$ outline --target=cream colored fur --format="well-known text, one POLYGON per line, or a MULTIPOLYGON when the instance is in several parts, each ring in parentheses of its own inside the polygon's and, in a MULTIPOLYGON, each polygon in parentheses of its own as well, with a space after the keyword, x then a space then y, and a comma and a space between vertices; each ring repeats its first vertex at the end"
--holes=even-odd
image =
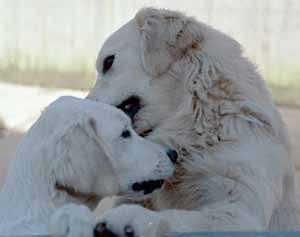
POLYGON ((167 232, 225 230, 300 230, 299 210, 296 200, 294 163, 289 155, 289 143, 286 129, 261 76, 254 65, 244 56, 240 45, 232 38, 192 18, 173 11, 146 8, 138 12, 136 17, 116 32, 106 41, 99 54, 97 61, 98 76, 96 85, 87 98, 117 105, 131 95, 135 95, 141 98, 143 106, 135 118, 134 124, 136 131, 141 133, 149 129, 154 129, 148 138, 159 143, 175 147, 180 152, 180 157, 175 175, 164 191, 151 195, 151 210, 133 205, 122 205, 107 212, 100 221, 107 223, 111 231, 122 236, 126 225, 130 225, 137 236, 159 236, 167 232), (110 54, 115 54, 115 60, 111 69, 105 75, 101 71, 103 60, 110 54))
POLYGON ((72 97, 62 97, 47 107, 41 116, 24 137, 18 146, 16 159, 12 161, 9 167, 4 186, 0 194, 0 235, 7 235, 11 236, 20 235, 44 235, 53 234, 58 235, 81 236, 85 233, 89 236, 93 234, 94 221, 92 213, 87 207, 91 209, 96 207, 101 198, 111 195, 124 194, 135 196, 144 196, 132 190, 133 183, 156 179, 166 179, 172 175, 174 168, 166 153, 166 148, 139 137, 133 130, 127 116, 119 110, 109 105, 72 97), (130 136, 125 138, 121 136, 123 131, 130 132, 130 136), (62 185, 67 188, 72 191, 62 190, 62 185))

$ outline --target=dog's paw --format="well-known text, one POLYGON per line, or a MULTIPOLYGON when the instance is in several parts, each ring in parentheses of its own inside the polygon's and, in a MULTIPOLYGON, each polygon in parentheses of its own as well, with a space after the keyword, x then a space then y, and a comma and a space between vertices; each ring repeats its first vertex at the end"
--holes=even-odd
POLYGON ((93 231, 95 224, 95 220, 93 215, 91 211, 85 206, 72 204, 69 204, 62 207, 55 212, 51 217, 48 229, 50 234, 55 236, 62 235, 68 237, 93 237, 93 231))
POLYGON ((161 218, 159 214, 153 211, 148 210, 140 206, 136 205, 123 205, 112 209, 106 212, 103 216, 98 222, 94 230, 94 236, 97 237, 107 236, 130 237, 135 237, 139 236, 146 237, 159 237, 169 232, 169 230, 167 222, 161 218))

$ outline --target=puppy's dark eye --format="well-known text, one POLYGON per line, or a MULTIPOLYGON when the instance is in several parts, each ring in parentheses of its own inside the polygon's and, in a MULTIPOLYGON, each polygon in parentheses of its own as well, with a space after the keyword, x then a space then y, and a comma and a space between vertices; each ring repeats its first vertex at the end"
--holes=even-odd
POLYGON ((110 55, 108 56, 104 59, 103 64, 102 73, 104 74, 112 67, 115 57, 115 55, 110 55))
POLYGON ((121 137, 126 138, 132 137, 131 136, 131 134, 129 130, 124 130, 121 135, 121 137))

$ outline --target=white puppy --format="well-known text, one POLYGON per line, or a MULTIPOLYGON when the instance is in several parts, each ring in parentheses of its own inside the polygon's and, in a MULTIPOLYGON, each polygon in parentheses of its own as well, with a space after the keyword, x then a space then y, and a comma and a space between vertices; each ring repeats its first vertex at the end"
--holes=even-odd
POLYGON ((71 97, 62 97, 48 107, 22 140, 17 149, 16 159, 11 162, 3 189, 0 195, 0 234, 18 235, 49 234, 48 225, 51 218, 50 233, 57 234, 69 234, 69 236, 80 236, 81 232, 80 227, 85 226, 87 231, 91 234, 93 230, 93 220, 92 215, 88 208, 76 204, 81 204, 94 208, 102 197, 115 194, 126 194, 136 196, 142 196, 159 188, 163 185, 163 180, 168 178, 173 173, 173 166, 167 155, 167 151, 160 146, 152 143, 138 136, 131 127, 131 122, 125 114, 116 108, 103 104, 71 97), (82 216, 81 221, 86 224, 81 226, 79 220, 82 216), (69 227, 73 224, 73 228, 69 227))

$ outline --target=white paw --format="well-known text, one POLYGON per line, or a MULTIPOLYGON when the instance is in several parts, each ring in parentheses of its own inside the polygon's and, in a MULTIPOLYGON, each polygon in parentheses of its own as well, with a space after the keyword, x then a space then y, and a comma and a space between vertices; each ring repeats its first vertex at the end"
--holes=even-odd
POLYGON ((159 237, 164 235, 169 230, 167 222, 162 219, 159 214, 153 211, 148 210, 140 206, 136 205, 123 205, 116 208, 114 208, 106 212, 103 216, 98 222, 95 229, 95 237, 106 236, 131 237, 159 237))
POLYGON ((59 236, 57 235, 62 235, 66 237, 93 237, 93 231, 95 224, 95 220, 93 215, 91 211, 85 206, 72 204, 69 204, 62 207, 55 212, 52 216, 50 220, 49 227, 48 226, 50 235, 59 236))

